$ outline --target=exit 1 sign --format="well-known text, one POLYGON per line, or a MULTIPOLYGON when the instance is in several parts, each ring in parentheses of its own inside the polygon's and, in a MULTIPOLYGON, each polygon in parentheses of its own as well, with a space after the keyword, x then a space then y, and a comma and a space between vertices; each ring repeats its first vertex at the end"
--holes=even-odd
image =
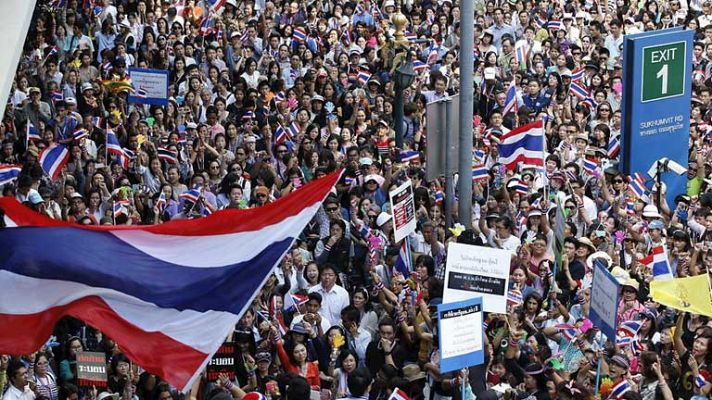
POLYGON ((685 91, 686 80, 685 67, 687 50, 685 41, 680 41, 657 45, 649 46, 643 48, 641 95, 641 103, 649 102, 683 95, 685 91))

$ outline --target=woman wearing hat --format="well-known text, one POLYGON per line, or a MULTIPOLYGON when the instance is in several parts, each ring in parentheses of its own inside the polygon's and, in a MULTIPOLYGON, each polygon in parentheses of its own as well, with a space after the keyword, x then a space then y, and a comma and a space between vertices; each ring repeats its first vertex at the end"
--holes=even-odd
POLYGON ((639 283, 636 279, 628 278, 621 286, 621 299, 618 306, 618 321, 622 321, 635 320, 639 313, 640 313, 646 310, 643 304, 638 301, 639 283))

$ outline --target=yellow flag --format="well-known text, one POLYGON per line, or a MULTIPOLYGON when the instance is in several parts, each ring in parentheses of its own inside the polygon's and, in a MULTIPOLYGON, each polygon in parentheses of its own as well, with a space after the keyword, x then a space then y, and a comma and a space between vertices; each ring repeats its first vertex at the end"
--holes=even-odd
POLYGON ((669 280, 653 280, 650 284, 651 295, 654 301, 675 309, 707 316, 712 316, 712 298, 710 294, 709 278, 706 273, 698 276, 683 278, 677 278, 669 280))

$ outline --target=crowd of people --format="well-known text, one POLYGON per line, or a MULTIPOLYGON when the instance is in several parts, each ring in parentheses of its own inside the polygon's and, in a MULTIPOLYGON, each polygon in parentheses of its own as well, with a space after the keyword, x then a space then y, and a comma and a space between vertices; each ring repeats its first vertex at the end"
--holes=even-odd
POLYGON ((712 100, 712 1, 488 0, 476 3, 474 50, 460 48, 460 0, 225 0, 38 0, 0 129, 0 164, 21 166, 20 175, 1 190, 46 217, 90 225, 162 224, 174 219, 201 218, 223 209, 260 208, 331 172, 344 169, 339 183, 255 298, 230 337, 240 352, 235 379, 200 380, 184 394, 128 359, 110 335, 69 317, 61 321, 48 344, 33 354, 1 356, 0 383, 4 400, 124 399, 153 400, 300 399, 387 399, 398 388, 413 399, 706 399, 712 390, 712 326, 708 316, 683 312, 654 302, 649 292, 654 273, 643 260, 662 245, 675 278, 708 274, 712 212, 709 112, 712 100), (629 178, 618 172, 617 144, 621 139, 621 58, 623 35, 678 26, 695 31, 687 191, 666 202, 665 188, 647 181, 648 197, 629 190, 629 178), (505 249, 512 253, 508 313, 485 315, 485 364, 460 371, 440 371, 438 345, 437 305, 441 304, 448 244, 454 242, 505 249), (427 103, 458 93, 461 73, 474 74, 473 165, 485 165, 488 175, 473 182, 473 229, 447 224, 458 217, 444 212, 445 179, 426 179, 427 103), (593 263, 602 261, 622 286, 617 320, 630 328, 624 341, 606 337, 589 320, 593 263), (513 128, 542 119, 546 138, 544 171, 502 168, 497 140, 513 128), (396 269, 402 244, 394 240, 388 191, 409 179, 414 188, 417 228, 406 240, 414 266, 396 269), (168 105, 144 105, 129 77, 131 67, 168 71, 168 105), (81 387, 77 381, 76 352, 105 352, 108 366, 108 388, 81 387), (399 56, 413 62, 418 76, 402 93, 394 93, 393 66, 399 56), (71 158, 58 174, 47 174, 39 159, 43 151, 62 144, 71 158), (393 15, 401 11, 409 46, 395 46, 393 15), (394 97, 403 96, 404 118, 394 120, 394 97), (572 80, 590 92, 590 97, 575 97, 569 90, 572 80), (475 71, 460 71, 459 59, 474 55, 475 71), (395 128, 403 128, 403 147, 396 146, 395 128), (517 96, 506 96, 513 81, 517 96), (107 149, 112 136, 120 145, 107 149))

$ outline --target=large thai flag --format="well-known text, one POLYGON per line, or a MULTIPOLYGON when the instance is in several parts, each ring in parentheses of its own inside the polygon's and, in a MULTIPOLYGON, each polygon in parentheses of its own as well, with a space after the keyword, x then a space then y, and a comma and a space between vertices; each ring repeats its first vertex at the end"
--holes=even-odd
POLYGON ((23 168, 19 165, 0 164, 0 187, 15 180, 19 175, 22 169, 23 168))
POLYGON ((516 169, 517 165, 521 163, 523 168, 532 167, 543 168, 544 144, 544 137, 543 120, 538 120, 510 131, 502 136, 499 143, 500 161, 510 170, 516 169))
POLYGON ((0 198, 0 206, 20 228, 0 229, 0 324, 0 354, 27 354, 41 347, 50 335, 56 322, 64 316, 73 316, 111 335, 127 356, 148 371, 164 378, 169 383, 186 392, 252 302, 256 294, 319 208, 323 200, 341 176, 341 170, 309 184, 307 190, 300 190, 263 207, 243 210, 225 210, 197 220, 176 220, 153 226, 82 226, 46 218, 21 205, 11 197, 0 198), (42 296, 28 296, 27 293, 42 293, 42 296))
POLYGON ((502 113, 504 115, 508 114, 511 111, 517 112, 518 108, 518 102, 515 79, 512 79, 506 94, 506 98, 504 107, 502 113))
POLYGON ((60 144, 44 149, 39 155, 39 162, 43 169, 54 182, 63 168, 66 165, 70 158, 70 154, 67 148, 60 144))

